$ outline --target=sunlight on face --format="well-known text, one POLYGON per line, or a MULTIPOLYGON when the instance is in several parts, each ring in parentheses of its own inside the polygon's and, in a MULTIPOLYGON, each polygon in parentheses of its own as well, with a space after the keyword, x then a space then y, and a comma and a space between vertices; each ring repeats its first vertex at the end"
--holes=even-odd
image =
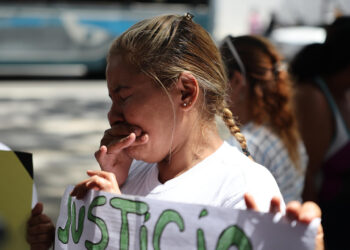
MULTIPOLYGON (((165 158, 170 151, 175 122, 173 108, 172 104, 164 90, 159 87, 147 76, 139 71, 134 67, 124 62, 122 56, 112 56, 107 66, 107 80, 108 90, 112 103, 108 116, 109 122, 111 126, 120 123, 127 124, 131 126, 135 126, 141 129, 143 134, 149 135, 149 140, 145 145, 131 146, 126 150, 130 157, 148 162, 158 162, 165 158)), ((174 98, 173 91, 169 91, 170 98, 174 98)))

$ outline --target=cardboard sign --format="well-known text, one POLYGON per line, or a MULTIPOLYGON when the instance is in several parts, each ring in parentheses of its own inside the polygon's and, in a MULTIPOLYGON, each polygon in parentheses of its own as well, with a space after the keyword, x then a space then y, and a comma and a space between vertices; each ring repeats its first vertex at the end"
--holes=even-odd
POLYGON ((309 225, 287 222, 285 218, 278 214, 274 216, 270 214, 250 211, 162 201, 135 196, 115 195, 104 192, 90 191, 82 201, 69 196, 72 187, 68 187, 62 199, 60 214, 56 225, 55 250, 62 249, 138 249, 142 250, 151 249, 180 249, 184 250, 191 249, 206 250, 213 249, 227 249, 231 248, 241 250, 265 250, 281 249, 288 250, 295 249, 299 250, 314 249, 315 238, 320 220, 316 219, 309 225))
POLYGON ((26 241, 26 223, 30 215, 31 211, 33 184, 33 172, 32 155, 28 153, 8 151, 0 151, 0 220, 0 249, 6 249, 10 250, 15 249, 29 249, 29 245, 26 241))

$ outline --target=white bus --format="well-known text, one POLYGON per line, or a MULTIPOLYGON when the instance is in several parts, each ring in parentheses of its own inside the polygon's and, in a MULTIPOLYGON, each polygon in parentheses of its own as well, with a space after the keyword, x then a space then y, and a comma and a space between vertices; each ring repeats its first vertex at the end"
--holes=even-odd
POLYGON ((105 61, 106 52, 112 40, 136 22, 142 19, 161 14, 172 13, 184 14, 188 11, 195 16, 194 20, 211 32, 209 0, 95 0, 76 1, 53 0, 42 0, 30 1, 11 0, 0 2, 0 78, 17 77, 104 77, 105 61))

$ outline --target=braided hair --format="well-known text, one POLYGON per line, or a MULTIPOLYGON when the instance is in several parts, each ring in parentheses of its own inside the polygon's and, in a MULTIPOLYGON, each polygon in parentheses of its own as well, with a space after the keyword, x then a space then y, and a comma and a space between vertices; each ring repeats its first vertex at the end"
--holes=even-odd
POLYGON ((123 55, 124 59, 154 80, 161 87, 166 90, 170 89, 176 81, 181 73, 185 71, 189 72, 197 79, 203 98, 204 103, 201 112, 203 119, 214 120, 216 114, 221 116, 233 136, 237 139, 246 155, 249 155, 245 138, 240 132, 239 128, 236 124, 232 114, 228 108, 226 100, 227 80, 222 60, 218 49, 207 31, 192 20, 193 15, 188 14, 184 15, 163 15, 141 21, 131 27, 112 43, 107 60, 110 56, 118 53, 123 55))

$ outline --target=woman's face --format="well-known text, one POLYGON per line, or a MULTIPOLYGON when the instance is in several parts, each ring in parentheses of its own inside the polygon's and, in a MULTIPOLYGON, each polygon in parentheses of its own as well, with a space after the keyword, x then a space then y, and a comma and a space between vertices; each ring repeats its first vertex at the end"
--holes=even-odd
MULTIPOLYGON (((147 134, 148 138, 147 143, 135 146, 131 145, 126 151, 131 158, 148 162, 158 162, 162 160, 169 154, 172 143, 172 139, 175 125, 174 116, 174 108, 168 96, 162 88, 153 83, 151 79, 131 65, 125 63, 121 56, 112 56, 109 61, 106 72, 108 89, 109 95, 112 101, 112 105, 108 114, 108 119, 111 127, 119 123, 135 126, 142 130, 142 135, 147 134)), ((169 91, 170 99, 175 97, 174 91, 169 91)))

